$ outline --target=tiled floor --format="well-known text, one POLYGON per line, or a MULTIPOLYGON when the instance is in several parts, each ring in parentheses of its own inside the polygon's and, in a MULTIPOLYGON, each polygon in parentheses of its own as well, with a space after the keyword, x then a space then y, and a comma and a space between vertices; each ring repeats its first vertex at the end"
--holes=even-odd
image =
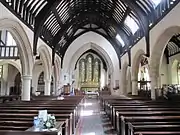
POLYGON ((76 135, 116 135, 114 131, 113 130, 108 118, 106 116, 104 112, 100 110, 99 101, 96 99, 86 99, 85 102, 83 111, 81 113, 81 118, 78 126, 76 131, 76 135))

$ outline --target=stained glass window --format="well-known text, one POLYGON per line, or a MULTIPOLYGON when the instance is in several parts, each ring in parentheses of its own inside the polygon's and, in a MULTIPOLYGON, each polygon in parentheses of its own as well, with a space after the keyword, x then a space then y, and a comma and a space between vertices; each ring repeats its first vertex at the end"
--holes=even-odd
POLYGON ((95 59, 94 56, 92 54, 88 54, 85 58, 80 59, 79 64, 79 82, 81 87, 82 85, 82 89, 87 90, 92 90, 96 89, 97 90, 100 84, 98 83, 100 83, 101 67, 101 63, 100 59, 96 57, 95 59))
POLYGON ((87 72, 86 70, 87 78, 87 82, 91 82, 92 80, 92 75, 93 71, 92 68, 93 60, 93 56, 89 54, 89 56, 88 54, 86 60, 87 58, 87 72))
POLYGON ((79 74, 80 82, 85 82, 85 59, 81 59, 79 65, 79 74))
POLYGON ((94 80, 95 82, 99 82, 100 76, 100 61, 97 59, 95 59, 94 64, 94 80))

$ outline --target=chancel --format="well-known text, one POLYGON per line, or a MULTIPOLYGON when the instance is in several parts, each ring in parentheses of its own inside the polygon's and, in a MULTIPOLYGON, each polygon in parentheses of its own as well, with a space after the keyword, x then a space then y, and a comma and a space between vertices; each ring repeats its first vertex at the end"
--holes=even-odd
POLYGON ((180 58, 180 0, 66 0, 0 0, 0 135, 111 135, 180 135, 180 58))

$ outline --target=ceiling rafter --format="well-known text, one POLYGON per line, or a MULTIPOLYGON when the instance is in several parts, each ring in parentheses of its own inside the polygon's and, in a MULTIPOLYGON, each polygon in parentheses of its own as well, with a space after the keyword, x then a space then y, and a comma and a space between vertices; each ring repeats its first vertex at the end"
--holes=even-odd
MULTIPOLYGON (((104 34, 104 37, 112 40, 113 41, 112 45, 115 49, 118 56, 121 51, 121 56, 140 40, 141 38, 145 36, 147 46, 146 47, 146 52, 148 57, 150 48, 149 41, 149 30, 155 26, 169 11, 179 3, 179 1, 169 0, 165 0, 157 5, 154 5, 153 0, 87 0, 26 0, 1 0, 1 3, 5 6, 25 24, 32 30, 34 31, 33 52, 36 56, 36 50, 37 42, 39 37, 44 41, 53 49, 53 52, 57 52, 60 56, 66 50, 65 48, 70 45, 70 41, 78 31, 96 31, 97 33, 104 34), (138 30, 134 33, 131 27, 127 25, 126 20, 127 16, 130 16, 136 22, 138 26, 138 30), (115 37, 118 33, 125 43, 125 47, 122 47, 115 37), (96 23, 100 27, 94 27, 92 23, 96 23), (83 26, 84 23, 90 26, 83 26), (58 46, 59 43, 62 46, 58 46)), ((176 49, 179 44, 177 41, 173 41, 176 43, 176 49)), ((173 48, 173 45, 170 46, 173 48)))
POLYGON ((36 53, 37 49, 36 51, 37 47, 37 41, 40 33, 43 27, 43 23, 44 23, 51 12, 52 8, 56 7, 61 0, 47 0, 48 4, 46 5, 45 6, 39 13, 36 17, 35 21, 34 30, 34 37, 33 46, 33 50, 34 56, 37 52, 36 53))

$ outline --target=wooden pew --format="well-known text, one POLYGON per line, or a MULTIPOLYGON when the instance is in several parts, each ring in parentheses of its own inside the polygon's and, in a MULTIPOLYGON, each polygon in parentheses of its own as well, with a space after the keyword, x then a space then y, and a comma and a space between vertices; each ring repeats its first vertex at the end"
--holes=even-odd
MULTIPOLYGON (((142 131, 140 130, 136 132, 131 132, 131 134, 129 133, 128 135, 136 134, 140 135, 141 134, 147 134, 143 131, 143 128, 147 129, 146 132, 152 134, 156 133, 157 132, 153 131, 153 126, 156 131, 156 124, 154 124, 158 121, 160 122, 164 121, 167 122, 167 124, 162 124, 160 125, 165 127, 168 126, 168 122, 169 122, 169 125, 173 125, 171 124, 174 123, 173 127, 170 128, 170 127, 163 131, 163 129, 161 133, 166 133, 170 131, 173 135, 174 133, 171 131, 169 130, 173 129, 173 128, 178 130, 179 124, 180 123, 176 122, 177 118, 179 122, 179 115, 178 117, 180 110, 179 101, 172 102, 156 101, 152 101, 146 100, 140 101, 125 99, 119 99, 115 98, 117 99, 104 100, 103 106, 105 111, 107 111, 107 112, 109 116, 112 120, 112 122, 116 120, 116 118, 114 117, 116 113, 122 117, 119 118, 123 117, 127 118, 129 117, 133 117, 133 120, 141 116, 142 118, 142 120, 141 125, 133 125, 135 130, 137 129, 141 129, 141 126, 142 126, 142 131), (160 121, 156 119, 155 118, 153 123, 151 116, 152 117, 158 117, 164 117, 160 121), (150 121, 152 123, 145 123, 145 121, 143 118, 144 118, 147 117, 149 118, 145 120, 148 121, 146 122, 150 121), (166 118, 168 117, 173 117, 172 119, 166 118), (164 115, 166 116, 161 116, 164 115), (172 111, 172 115, 171 113, 172 111)), ((125 131, 129 128, 126 127, 126 123, 129 122, 125 120, 123 121, 124 120, 120 121, 119 126, 117 124, 117 127, 122 127, 120 128, 125 130, 123 131, 125 132, 121 131, 121 135, 127 135, 125 131)), ((129 124, 133 124, 135 123, 131 123, 129 124)))
POLYGON ((0 96, 0 102, 3 103, 10 101, 17 100, 21 99, 20 98, 20 96, 18 95, 11 95, 7 96, 0 96))
POLYGON ((137 132, 133 135, 180 135, 180 132, 172 131, 165 131, 167 132, 163 131, 164 132, 156 131, 152 131, 150 132, 137 132))
POLYGON ((174 121, 176 122, 171 122, 172 121, 168 122, 134 122, 128 123, 128 133, 126 134, 130 135, 134 135, 137 132, 154 131, 159 131, 157 132, 161 131, 162 132, 167 131, 165 132, 170 131, 179 131, 180 123, 180 122, 174 121))
MULTIPOLYGON (((78 105, 78 103, 82 102, 82 100, 74 99, 76 98, 71 98, 70 101, 66 100, 67 101, 66 103, 58 100, 59 101, 51 101, 46 102, 41 100, 42 101, 28 102, 16 102, 16 104, 8 103, 2 105, 1 103, 0 105, 0 109, 4 109, 3 112, 0 113, 0 122, 6 120, 6 125, 9 121, 10 125, 13 123, 12 120, 20 120, 19 123, 20 124, 24 123, 22 121, 26 122, 28 124, 30 124, 31 123, 26 121, 29 120, 32 124, 34 114, 35 115, 37 115, 37 110, 40 110, 37 108, 46 109, 51 109, 52 113, 56 113, 55 115, 57 120, 62 120, 62 117, 65 117, 66 114, 63 113, 72 113, 73 108, 77 109, 76 105, 78 105), (26 110, 29 109, 27 108, 32 109, 32 111, 26 110), (35 105, 36 109, 33 110, 33 109, 35 105), (64 109, 65 107, 65 110, 61 110, 59 109, 64 109), (15 115, 12 113, 16 113, 15 115), (20 107, 20 110, 16 110, 19 109, 20 107), (11 111, 11 114, 7 114, 10 113, 11 111), (13 111, 10 110, 12 109, 13 111), (8 108, 9 106, 9 110, 8 108), (69 111, 68 109, 69 107, 69 111), (11 119, 11 123, 10 121, 11 119), (72 99, 74 100, 71 100, 72 99), (31 107, 33 108, 30 108, 31 107), (64 114, 61 114, 62 113, 64 114)), ((68 133, 68 135, 70 135, 73 133, 68 133)), ((11 128, 13 128, 12 126, 11 128)))

